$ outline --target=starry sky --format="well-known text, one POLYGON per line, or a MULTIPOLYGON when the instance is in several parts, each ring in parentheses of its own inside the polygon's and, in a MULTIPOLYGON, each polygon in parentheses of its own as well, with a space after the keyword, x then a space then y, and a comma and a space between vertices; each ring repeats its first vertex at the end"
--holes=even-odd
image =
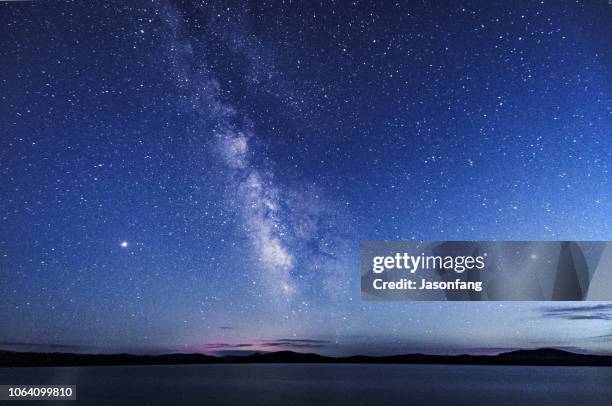
POLYGON ((512 2, 196 2, 0 2, 0 349, 156 353, 179 351, 219 354, 282 350, 328 354, 455 353, 493 353, 509 349, 551 346, 597 353, 612 353, 612 303, 452 303, 368 302, 360 300, 359 241, 364 240, 610 240, 612 203, 612 6, 606 1, 547 1, 512 2))

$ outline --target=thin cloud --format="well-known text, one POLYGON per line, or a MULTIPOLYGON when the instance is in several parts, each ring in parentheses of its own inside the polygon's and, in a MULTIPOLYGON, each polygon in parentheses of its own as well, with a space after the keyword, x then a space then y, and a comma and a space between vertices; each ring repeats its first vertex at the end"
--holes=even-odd
POLYGON ((305 348, 322 348, 328 346, 331 342, 326 340, 304 339, 287 339, 279 339, 262 342, 259 344, 268 347, 282 347, 305 348))
POLYGON ((246 343, 231 344, 229 343, 206 343, 208 344, 203 344, 201 347, 208 349, 214 350, 215 349, 222 349, 241 348, 248 348, 253 346, 252 344, 246 343))
POLYGON ((540 308, 541 316, 547 318, 553 318, 569 320, 595 320, 612 321, 612 304, 598 304, 596 305, 572 306, 560 306, 544 307, 540 308))
POLYGON ((200 348, 217 352, 217 350, 257 349, 264 347, 274 347, 299 349, 316 348, 324 348, 331 344, 331 342, 326 340, 308 339, 280 338, 282 339, 265 340, 257 341, 250 343, 207 343, 200 346, 200 348))
POLYGON ((278 342, 297 343, 311 343, 326 344, 331 342, 326 340, 306 339, 291 339, 283 338, 285 339, 281 339, 273 340, 278 342))

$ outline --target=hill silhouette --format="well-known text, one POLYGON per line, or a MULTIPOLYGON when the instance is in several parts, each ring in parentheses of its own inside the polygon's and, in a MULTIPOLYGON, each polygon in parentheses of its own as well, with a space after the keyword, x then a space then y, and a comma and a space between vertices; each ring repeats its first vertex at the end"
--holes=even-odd
POLYGON ((485 355, 443 355, 409 354, 386 356, 375 356, 357 355, 345 357, 332 357, 311 353, 301 353, 289 351, 251 354, 253 355, 219 357, 200 354, 176 354, 154 355, 115 354, 84 354, 53 352, 52 353, 0 351, 0 367, 41 366, 102 366, 135 365, 223 364, 258 364, 281 363, 347 363, 382 364, 459 364, 482 365, 536 365, 559 366, 612 366, 612 356, 587 355, 554 349, 539 349, 535 350, 519 350, 491 356, 485 355))

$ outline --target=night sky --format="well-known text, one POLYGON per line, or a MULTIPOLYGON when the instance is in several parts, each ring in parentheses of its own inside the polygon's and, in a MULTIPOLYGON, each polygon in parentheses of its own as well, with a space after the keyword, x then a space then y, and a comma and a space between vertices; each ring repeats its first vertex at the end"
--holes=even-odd
POLYGON ((429 240, 612 240, 612 6, 606 1, 532 2, 249 2, 189 3, 149 2, 1 2, 0 12, 0 348, 18 350, 238 353, 242 351, 291 350, 335 354, 496 352, 507 349, 551 346, 591 352, 612 352, 612 303, 367 303, 360 298, 359 241, 364 240, 424 239, 429 240))

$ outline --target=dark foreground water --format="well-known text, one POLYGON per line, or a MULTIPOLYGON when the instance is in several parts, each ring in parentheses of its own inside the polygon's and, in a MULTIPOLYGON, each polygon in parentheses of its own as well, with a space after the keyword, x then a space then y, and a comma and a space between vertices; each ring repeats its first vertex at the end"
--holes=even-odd
MULTIPOLYGON (((218 365, 28 368, 0 368, 0 384, 77 384, 77 401, 66 401, 68 405, 84 404, 91 405, 259 405, 304 405, 321 404, 338 406, 347 405, 418 405, 439 404, 472 405, 479 404, 494 405, 608 405, 612 404, 612 368, 567 367, 476 366, 420 365, 299 365, 276 364, 272 365, 218 365)), ((57 405, 65 402, 52 402, 45 405, 57 405)))

